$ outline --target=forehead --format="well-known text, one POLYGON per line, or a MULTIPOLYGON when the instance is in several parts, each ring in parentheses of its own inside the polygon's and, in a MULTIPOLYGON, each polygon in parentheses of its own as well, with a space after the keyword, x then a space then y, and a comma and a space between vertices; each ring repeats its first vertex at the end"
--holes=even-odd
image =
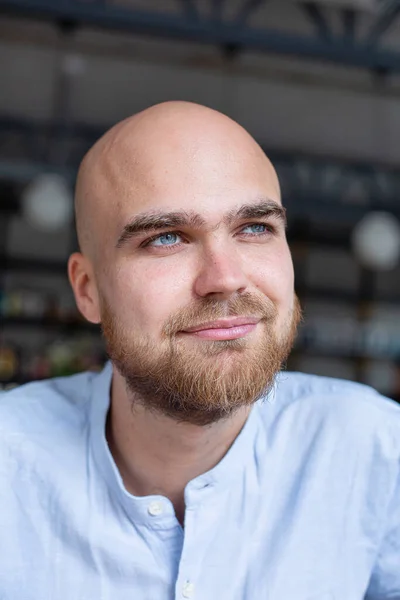
POLYGON ((239 206, 245 203, 255 202, 260 198, 266 197, 278 203, 281 203, 279 185, 274 169, 262 152, 249 152, 243 155, 228 149, 216 148, 212 146, 209 152, 202 152, 197 148, 193 153, 179 156, 170 152, 153 154, 149 157, 141 155, 140 164, 135 165, 134 169, 120 174, 118 183, 119 195, 114 206, 116 210, 115 214, 111 217, 117 227, 123 225, 125 221, 133 215, 148 211, 192 210, 201 215, 211 225, 239 206))

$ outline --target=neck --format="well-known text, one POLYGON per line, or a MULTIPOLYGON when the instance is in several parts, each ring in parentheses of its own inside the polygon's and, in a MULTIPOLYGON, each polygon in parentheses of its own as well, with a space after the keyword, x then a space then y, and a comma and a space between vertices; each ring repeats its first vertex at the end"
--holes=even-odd
POLYGON ((178 519, 183 523, 184 509, 184 490, 188 482, 211 469, 220 462, 231 446, 245 423, 250 411, 250 407, 243 407, 228 419, 204 427, 185 423, 178 423, 169 417, 149 411, 142 404, 136 403, 132 409, 132 401, 126 390, 125 382, 114 368, 111 396, 111 403, 107 421, 107 440, 112 454, 127 490, 135 496, 162 495, 170 499, 174 506, 178 519))

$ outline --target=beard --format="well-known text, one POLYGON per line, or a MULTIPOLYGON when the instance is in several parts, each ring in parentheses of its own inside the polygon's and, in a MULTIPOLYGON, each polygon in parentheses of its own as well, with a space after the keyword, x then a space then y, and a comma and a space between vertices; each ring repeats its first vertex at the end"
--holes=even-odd
POLYGON ((169 417, 177 421, 203 426, 225 419, 241 408, 250 406, 270 391, 276 376, 292 349, 301 315, 300 303, 295 295, 293 308, 280 332, 276 331, 277 309, 271 301, 246 292, 228 301, 223 302, 208 298, 184 308, 168 319, 163 328, 161 340, 156 343, 137 332, 129 332, 110 308, 103 297, 101 303, 102 331, 109 357, 125 381, 133 406, 139 402, 149 410, 169 417), (182 331, 202 323, 230 316, 242 315, 260 318, 255 337, 249 336, 237 339, 217 341, 190 339, 182 331))

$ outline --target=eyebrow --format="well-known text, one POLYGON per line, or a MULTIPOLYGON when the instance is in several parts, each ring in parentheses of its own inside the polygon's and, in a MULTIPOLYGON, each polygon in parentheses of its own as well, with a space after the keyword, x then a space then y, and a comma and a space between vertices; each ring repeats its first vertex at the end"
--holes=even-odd
MULTIPOLYGON (((192 228, 203 228, 207 225, 206 221, 202 216, 195 212, 182 210, 183 211, 159 212, 149 212, 140 214, 135 217, 125 225, 117 241, 116 247, 120 248, 128 241, 144 233, 173 228, 187 227, 192 228)), ((268 199, 264 199, 259 202, 244 204, 237 209, 234 209, 228 212, 223 219, 223 224, 230 225, 237 220, 272 217, 280 221, 285 228, 287 223, 285 208, 273 200, 268 199)))

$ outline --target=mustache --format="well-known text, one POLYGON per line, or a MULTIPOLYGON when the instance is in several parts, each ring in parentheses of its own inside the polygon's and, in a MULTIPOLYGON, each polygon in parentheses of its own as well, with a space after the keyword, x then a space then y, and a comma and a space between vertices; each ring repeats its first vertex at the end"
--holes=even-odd
POLYGON ((168 337, 172 336, 182 330, 198 326, 205 322, 223 318, 240 316, 253 317, 266 321, 271 321, 276 317, 277 313, 276 307, 270 299, 246 292, 226 301, 217 300, 214 298, 205 298, 200 301, 186 307, 168 319, 163 328, 163 334, 168 337))

